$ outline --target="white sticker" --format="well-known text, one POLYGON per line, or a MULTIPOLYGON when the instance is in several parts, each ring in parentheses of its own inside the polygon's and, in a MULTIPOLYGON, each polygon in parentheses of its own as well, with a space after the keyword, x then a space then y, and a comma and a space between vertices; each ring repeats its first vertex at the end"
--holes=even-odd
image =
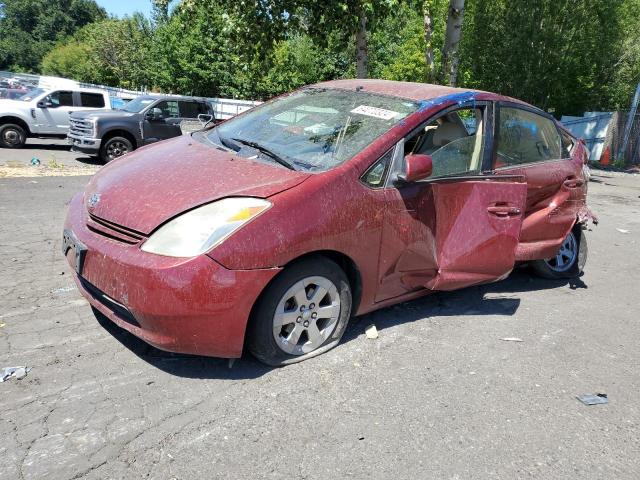
POLYGON ((389 120, 401 114, 398 112, 392 111, 380 108, 365 105, 361 105, 351 111, 351 113, 359 114, 381 119, 385 120, 389 120))

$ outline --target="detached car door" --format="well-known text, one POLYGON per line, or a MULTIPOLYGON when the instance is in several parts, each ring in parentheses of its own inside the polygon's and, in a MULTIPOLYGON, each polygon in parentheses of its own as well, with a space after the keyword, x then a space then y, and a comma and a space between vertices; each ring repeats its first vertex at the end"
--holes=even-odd
POLYGON ((181 121, 178 105, 178 101, 167 101, 163 100, 155 104, 147 110, 143 123, 144 143, 152 143, 157 141, 175 137, 181 135, 180 123, 181 121), (155 108, 162 110, 162 117, 156 119, 150 118, 148 114, 155 108))
POLYGON ((582 144, 574 145, 570 137, 559 130, 554 120, 544 112, 525 105, 502 102, 498 110, 496 152, 493 161, 493 169, 497 175, 522 175, 526 179, 528 191, 519 249, 517 253, 517 260, 528 260, 546 258, 553 256, 575 223, 580 209, 586 205, 586 183, 583 172, 584 154, 582 144))
MULTIPOLYGON (((501 177, 484 172, 490 159, 493 141, 492 128, 492 104, 488 102, 476 102, 472 104, 452 107, 438 114, 404 139, 396 152, 393 168, 402 171, 406 154, 429 154, 433 161, 433 171, 430 177, 422 181, 404 184, 396 182, 386 190, 388 206, 383 227, 379 271, 379 289, 375 301, 381 301, 419 289, 450 290, 501 279, 507 276, 514 266, 527 190, 524 176, 518 175, 501 177)), ((388 180, 393 183, 393 173, 388 180)))

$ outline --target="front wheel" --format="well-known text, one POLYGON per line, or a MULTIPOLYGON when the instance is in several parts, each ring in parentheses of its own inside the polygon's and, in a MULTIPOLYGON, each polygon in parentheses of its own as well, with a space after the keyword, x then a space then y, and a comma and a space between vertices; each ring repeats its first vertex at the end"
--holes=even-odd
POLYGON ((577 277, 583 272, 587 259, 588 250, 586 237, 580 225, 576 225, 565 238, 560 248, 554 257, 543 260, 536 260, 531 263, 531 267, 535 273, 544 278, 557 279, 572 278, 577 277))
POLYGON ((105 163, 107 163, 134 150, 133 145, 127 138, 117 136, 108 139, 101 147, 100 156, 101 160, 105 163))
POLYGON ((288 267, 269 285, 255 306, 247 333, 247 346, 251 353, 262 362, 272 366, 280 366, 301 361, 329 350, 338 344, 345 330, 351 314, 352 296, 348 280, 342 269, 333 261, 319 257, 314 257, 303 260, 288 267))
POLYGON ((0 126, 0 146, 6 148, 14 148, 12 149, 22 148, 26 142, 26 131, 21 126, 14 124, 5 124, 0 126))

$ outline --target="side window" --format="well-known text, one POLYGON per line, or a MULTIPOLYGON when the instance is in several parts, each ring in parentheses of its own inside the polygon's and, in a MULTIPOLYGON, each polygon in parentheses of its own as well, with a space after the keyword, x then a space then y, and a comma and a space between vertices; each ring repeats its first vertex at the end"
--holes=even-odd
POLYGON ((495 167, 500 167, 544 161, 562 158, 561 147, 561 139, 555 124, 552 120, 526 110, 516 108, 500 107, 499 135, 497 149, 497 155, 495 167))
POLYGON ((179 118, 178 101, 162 101, 155 105, 154 108, 159 108, 163 113, 163 118, 179 118))
POLYGON ((431 178, 455 175, 463 175, 479 173, 481 171, 484 146, 484 107, 479 108, 463 108, 452 111, 438 117, 421 128, 419 132, 408 138, 405 142, 405 156, 411 153, 418 154, 427 154, 431 156, 433 161, 433 172, 431 178))
POLYGON ((561 132, 562 150, 562 158, 571 158, 571 153, 575 145, 575 141, 570 135, 565 132, 561 132))
POLYGON ((65 107, 70 106, 68 107, 74 106, 73 101, 73 93, 70 91, 57 91, 51 93, 48 97, 49 101, 56 107, 65 107))
POLYGON ((366 171, 361 178, 364 183, 373 188, 379 188, 384 186, 386 178, 393 156, 394 148, 392 148, 388 151, 366 171))
POLYGON ((81 92, 80 95, 81 101, 81 105, 84 107, 99 108, 103 108, 105 105, 104 96, 100 94, 94 93, 85 93, 81 92))
POLYGON ((179 101, 180 117, 185 118, 191 118, 196 119, 199 114, 206 114, 207 112, 206 106, 202 102, 190 101, 179 101))

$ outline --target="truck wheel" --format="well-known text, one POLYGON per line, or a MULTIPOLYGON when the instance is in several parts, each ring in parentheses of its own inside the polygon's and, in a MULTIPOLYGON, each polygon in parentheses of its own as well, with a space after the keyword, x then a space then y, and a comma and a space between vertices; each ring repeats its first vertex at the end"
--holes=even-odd
POLYGON ((132 143, 127 138, 116 136, 110 138, 101 146, 100 157, 103 162, 107 163, 134 150, 132 143))
POLYGON ((6 148, 21 148, 25 145, 26 141, 26 133, 24 129, 20 126, 15 124, 5 124, 0 126, 0 146, 6 148))

